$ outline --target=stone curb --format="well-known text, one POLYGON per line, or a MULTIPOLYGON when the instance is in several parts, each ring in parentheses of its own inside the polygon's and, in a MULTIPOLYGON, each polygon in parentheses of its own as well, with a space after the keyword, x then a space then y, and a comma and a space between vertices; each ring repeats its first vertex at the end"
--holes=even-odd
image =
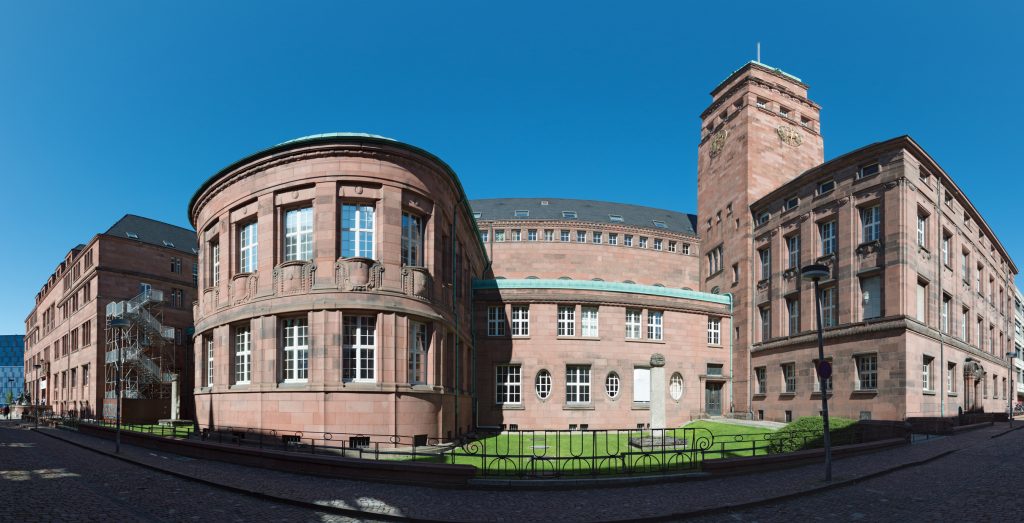
MULTIPOLYGON (((223 484, 170 470, 120 455, 88 446, 60 436, 56 433, 50 433, 50 430, 44 431, 28 429, 49 437, 86 450, 179 478, 199 483, 235 493, 249 496, 272 502, 286 504, 323 512, 352 517, 392 521, 412 521, 428 523, 450 523, 452 521, 424 519, 407 516, 399 516, 383 513, 344 508, 281 497, 265 493, 223 484)), ((61 429, 50 429, 56 431, 61 429)))

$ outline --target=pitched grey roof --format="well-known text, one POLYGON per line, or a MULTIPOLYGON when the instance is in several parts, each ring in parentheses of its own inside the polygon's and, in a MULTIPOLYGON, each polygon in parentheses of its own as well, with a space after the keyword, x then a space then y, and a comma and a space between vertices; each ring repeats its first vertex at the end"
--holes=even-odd
POLYGON ((659 231, 667 231, 696 236, 697 215, 636 205, 586 200, 551 198, 496 198, 469 201, 475 213, 479 213, 477 219, 486 221, 503 220, 573 220, 563 216, 563 211, 576 211, 575 221, 607 224, 616 223, 659 231), (528 217, 516 217, 516 211, 528 211, 528 217), (612 215, 621 217, 622 221, 613 221, 612 215), (666 227, 658 227, 655 222, 663 223, 666 227))
POLYGON ((195 250, 198 246, 196 233, 191 230, 147 218, 129 214, 122 218, 107 230, 105 234, 134 240, 153 245, 170 248, 192 255, 196 254, 195 250), (137 238, 129 236, 129 232, 137 237, 137 238), (168 241, 171 245, 164 244, 168 241))

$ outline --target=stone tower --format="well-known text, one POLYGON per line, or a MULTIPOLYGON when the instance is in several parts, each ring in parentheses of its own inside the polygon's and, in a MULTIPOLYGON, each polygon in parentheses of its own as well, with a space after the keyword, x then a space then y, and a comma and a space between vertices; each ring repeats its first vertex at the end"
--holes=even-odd
POLYGON ((759 278, 752 270, 759 267, 755 257, 752 238, 754 221, 748 206, 774 189, 809 169, 823 163, 823 145, 819 124, 819 106, 807 98, 807 86, 797 78, 753 60, 737 70, 711 92, 713 101, 701 115, 701 139, 698 149, 698 201, 699 233, 702 237, 701 288, 704 292, 731 293, 734 299, 733 366, 734 377, 731 386, 731 408, 739 415, 749 410, 749 348, 753 339, 756 314, 750 298, 759 278))

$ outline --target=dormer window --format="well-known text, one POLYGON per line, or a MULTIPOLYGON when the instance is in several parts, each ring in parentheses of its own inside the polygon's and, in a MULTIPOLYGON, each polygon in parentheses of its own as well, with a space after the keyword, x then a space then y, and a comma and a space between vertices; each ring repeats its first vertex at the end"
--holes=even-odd
POLYGON ((139 238, 136 232, 125 232, 126 236, 131 239, 137 239, 139 238))
POLYGON ((799 205, 799 197, 792 197, 787 199, 784 205, 784 210, 791 210, 799 205))
POLYGON ((164 241, 162 242, 164 246, 173 248, 174 246, 175 245, 171 242, 166 240, 162 240, 164 241))
POLYGON ((519 218, 525 218, 529 217, 529 210, 515 210, 514 213, 514 217, 519 218))
POLYGON ((577 219, 577 212, 575 211, 564 211, 563 210, 562 215, 564 219, 577 219))
POLYGON ((610 221, 616 223, 622 223, 624 220, 622 216, 620 215, 614 214, 610 214, 609 217, 610 221))
POLYGON ((835 180, 829 180, 818 183, 818 194, 821 195, 826 194, 834 190, 836 185, 835 180))
POLYGON ((546 200, 542 200, 540 203, 540 205, 544 206, 548 206, 549 204, 550 203, 546 200))
POLYGON ((876 162, 861 167, 858 172, 857 177, 858 179, 868 177, 880 173, 880 165, 876 162))
POLYGON ((656 228, 667 228, 667 224, 663 221, 656 220, 652 220, 652 222, 656 228))
POLYGON ((478 212, 474 212, 473 215, 474 219, 480 219, 482 215, 482 213, 478 212))

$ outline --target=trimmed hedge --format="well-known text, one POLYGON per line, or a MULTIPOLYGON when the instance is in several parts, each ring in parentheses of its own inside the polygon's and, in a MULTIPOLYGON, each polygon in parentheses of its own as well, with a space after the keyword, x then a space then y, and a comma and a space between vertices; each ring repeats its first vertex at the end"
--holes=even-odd
MULTIPOLYGON (((823 447, 823 419, 819 416, 810 416, 801 418, 788 424, 771 436, 769 448, 771 453, 784 453, 823 447)), ((835 445, 855 443, 857 434, 857 420, 835 417, 830 417, 830 433, 832 444, 835 445)))

